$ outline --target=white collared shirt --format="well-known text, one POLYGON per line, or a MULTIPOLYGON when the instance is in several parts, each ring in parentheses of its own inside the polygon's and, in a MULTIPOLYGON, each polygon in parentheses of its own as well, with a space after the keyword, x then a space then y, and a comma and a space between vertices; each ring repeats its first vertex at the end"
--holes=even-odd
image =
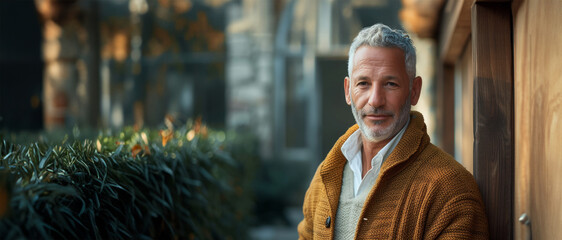
POLYGON ((379 174, 382 164, 394 149, 399 142, 411 120, 408 119, 408 121, 405 125, 393 138, 390 142, 389 142, 372 158, 371 163, 372 168, 367 172, 364 178, 362 178, 362 156, 361 152, 362 144, 361 132, 360 129, 356 130, 344 143, 341 148, 342 153, 346 158, 354 176, 353 178, 354 193, 356 197, 361 191, 369 191, 374 184, 379 174))

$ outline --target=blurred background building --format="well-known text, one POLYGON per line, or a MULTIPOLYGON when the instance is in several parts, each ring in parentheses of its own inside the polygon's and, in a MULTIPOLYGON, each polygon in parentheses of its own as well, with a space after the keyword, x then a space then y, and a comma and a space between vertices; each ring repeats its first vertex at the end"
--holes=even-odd
MULTIPOLYGON (((395 28, 402 28, 398 15, 402 5, 400 1, 274 0, 109 0, 93 1, 64 0, 38 0, 34 1, 2 1, 1 37, 2 97, 0 127, 12 130, 65 128, 75 126, 120 128, 125 125, 157 126, 167 114, 181 121, 198 116, 213 127, 255 132, 262 139, 261 154, 265 159, 316 160, 331 147, 334 139, 353 121, 343 100, 342 79, 346 76, 347 48, 352 39, 361 28, 380 22, 395 28), (20 25, 11 24, 16 19, 20 25)), ((433 76, 432 67, 434 50, 430 40, 419 40, 414 36, 420 57, 418 70, 424 78, 424 89, 431 91, 433 76)), ((431 94, 427 94, 420 107, 431 119, 432 109, 431 94)))

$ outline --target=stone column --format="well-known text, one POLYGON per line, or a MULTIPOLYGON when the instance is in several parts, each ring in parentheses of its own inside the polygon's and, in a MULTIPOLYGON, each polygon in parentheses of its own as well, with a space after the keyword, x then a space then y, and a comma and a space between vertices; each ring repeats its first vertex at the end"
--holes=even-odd
POLYGON ((227 129, 232 130, 238 130, 249 131, 257 135, 260 141, 260 154, 262 158, 267 159, 272 158, 273 145, 272 141, 273 123, 273 43, 273 26, 272 22, 273 8, 271 0, 245 0, 238 4, 230 4, 227 19, 227 58, 226 69, 227 99, 227 129))

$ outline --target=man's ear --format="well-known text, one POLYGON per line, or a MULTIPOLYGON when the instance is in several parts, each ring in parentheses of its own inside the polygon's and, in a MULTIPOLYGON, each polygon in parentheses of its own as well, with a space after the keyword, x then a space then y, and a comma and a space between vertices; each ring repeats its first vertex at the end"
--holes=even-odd
POLYGON ((351 101, 349 89, 351 79, 350 81, 349 77, 345 77, 344 82, 344 88, 346 103, 349 105, 351 105, 351 101))
POLYGON ((421 92, 422 83, 422 79, 419 75, 418 77, 414 78, 412 83, 412 87, 410 97, 411 97, 410 102, 411 100, 411 105, 416 105, 419 99, 421 92))

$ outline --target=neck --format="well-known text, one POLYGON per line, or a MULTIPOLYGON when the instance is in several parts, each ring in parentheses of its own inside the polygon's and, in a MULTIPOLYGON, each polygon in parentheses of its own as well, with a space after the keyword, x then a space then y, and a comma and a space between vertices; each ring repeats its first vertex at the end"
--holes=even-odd
POLYGON ((371 161, 376 155, 384 146, 390 142, 390 140, 395 136, 393 136, 381 141, 376 142, 372 142, 367 139, 364 137, 362 137, 362 147, 361 151, 362 157, 362 178, 365 176, 368 171, 372 168, 371 161))

